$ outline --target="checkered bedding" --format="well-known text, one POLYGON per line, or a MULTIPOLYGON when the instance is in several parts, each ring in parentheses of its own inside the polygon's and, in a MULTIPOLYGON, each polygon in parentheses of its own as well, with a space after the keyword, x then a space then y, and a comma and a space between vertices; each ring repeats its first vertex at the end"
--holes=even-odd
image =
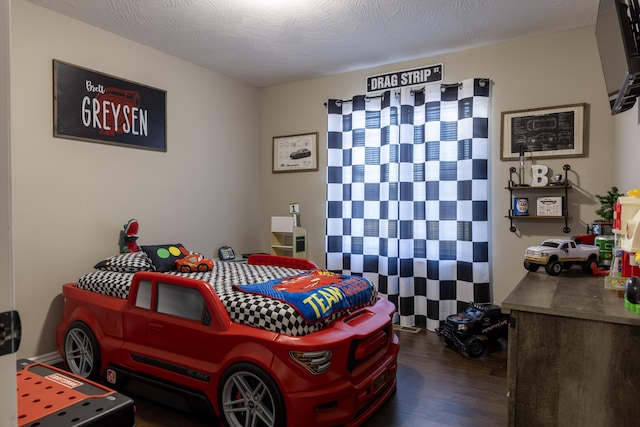
MULTIPOLYGON (((343 314, 339 312, 321 322, 310 324, 291 306, 287 303, 260 295, 241 292, 232 289, 233 285, 265 282, 271 279, 290 276, 298 274, 301 270, 280 267, 232 262, 215 262, 213 270, 206 272, 190 273, 170 272, 165 274, 189 277, 205 281, 211 285, 225 306, 232 321, 243 324, 257 327, 293 336, 302 336, 321 329, 343 314)), ((119 298, 127 298, 134 273, 96 270, 81 277, 78 281, 78 288, 84 289, 119 298)), ((377 293, 373 292, 369 304, 373 304, 376 299, 377 293)))

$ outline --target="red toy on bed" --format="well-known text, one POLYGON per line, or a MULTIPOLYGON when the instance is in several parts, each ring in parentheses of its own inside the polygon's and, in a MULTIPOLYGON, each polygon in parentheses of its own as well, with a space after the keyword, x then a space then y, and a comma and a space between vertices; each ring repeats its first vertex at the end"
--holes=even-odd
POLYGON ((139 225, 136 219, 131 219, 124 225, 123 229, 120 234, 121 236, 121 253, 134 252, 140 251, 140 248, 136 242, 138 238, 138 233, 139 225))

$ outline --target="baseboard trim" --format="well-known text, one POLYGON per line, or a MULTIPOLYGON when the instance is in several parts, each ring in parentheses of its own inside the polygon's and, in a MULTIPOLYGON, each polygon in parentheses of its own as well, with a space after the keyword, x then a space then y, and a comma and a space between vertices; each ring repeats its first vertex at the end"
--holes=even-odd
POLYGON ((405 326, 397 325, 398 324, 394 325, 394 330, 406 331, 412 333, 416 334, 421 332, 422 330, 422 328, 413 326, 405 326))
POLYGON ((63 362, 61 355, 56 351, 50 353, 28 358, 32 361, 49 365, 55 365, 63 362))

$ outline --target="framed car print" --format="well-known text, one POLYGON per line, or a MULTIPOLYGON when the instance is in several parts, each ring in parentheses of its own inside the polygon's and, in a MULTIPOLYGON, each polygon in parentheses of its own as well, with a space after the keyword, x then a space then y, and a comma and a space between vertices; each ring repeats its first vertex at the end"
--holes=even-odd
POLYGON ((272 172, 274 173, 291 172, 314 171, 318 170, 318 132, 313 133, 299 134, 273 137, 273 149, 272 172))
POLYGON ((587 104, 578 104, 502 112, 501 117, 501 160, 507 160, 518 159, 521 153, 528 158, 580 157, 584 155, 584 145, 586 124, 585 111, 587 104))

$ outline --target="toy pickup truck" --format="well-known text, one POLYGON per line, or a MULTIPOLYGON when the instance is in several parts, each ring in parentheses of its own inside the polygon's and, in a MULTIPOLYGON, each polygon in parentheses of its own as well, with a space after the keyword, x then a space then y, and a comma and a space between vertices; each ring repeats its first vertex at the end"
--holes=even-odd
MULTIPOLYGON (((303 335, 294 336, 233 320, 223 302, 223 293, 206 281, 181 275, 145 271, 132 273, 126 299, 82 289, 75 282, 63 285, 64 304, 62 321, 58 324, 56 339, 58 348, 71 372, 83 378, 99 378, 122 392, 135 395, 142 391, 146 397, 179 409, 222 420, 226 426, 269 426, 300 425, 301 419, 308 426, 358 425, 373 414, 395 391, 399 341, 393 330, 391 319, 395 310, 394 304, 377 296, 372 304, 348 310, 327 322, 325 326, 303 335)), ((263 323, 285 322, 266 305, 259 315, 263 323)), ((254 296, 237 291, 232 297, 242 304, 254 296)), ((242 267, 231 263, 217 262, 216 269, 242 267)))
POLYGON ((467 308, 463 311, 457 314, 449 315, 441 327, 437 328, 436 332, 439 336, 443 337, 445 342, 448 346, 456 348, 458 351, 467 353, 469 357, 476 358, 483 354, 486 348, 486 342, 490 340, 495 340, 501 337, 507 337, 510 318, 509 314, 503 314, 499 306, 488 304, 478 304, 470 302, 467 308))
POLYGON ((540 266, 544 266, 547 274, 554 276, 559 275, 563 269, 568 269, 576 264, 580 265, 584 273, 588 274, 593 272, 593 268, 592 264, 596 263, 596 270, 600 252, 600 248, 594 245, 578 244, 574 241, 569 239, 546 239, 539 245, 527 248, 525 252, 524 266, 526 270, 533 272, 537 271, 540 266))

